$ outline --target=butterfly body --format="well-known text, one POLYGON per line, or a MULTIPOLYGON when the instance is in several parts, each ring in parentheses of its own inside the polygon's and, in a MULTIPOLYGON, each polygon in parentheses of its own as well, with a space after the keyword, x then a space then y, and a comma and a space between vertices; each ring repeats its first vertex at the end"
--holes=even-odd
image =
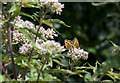
POLYGON ((68 50, 73 47, 79 48, 77 47, 79 47, 79 43, 77 38, 74 38, 73 41, 69 40, 65 40, 65 45, 68 50))

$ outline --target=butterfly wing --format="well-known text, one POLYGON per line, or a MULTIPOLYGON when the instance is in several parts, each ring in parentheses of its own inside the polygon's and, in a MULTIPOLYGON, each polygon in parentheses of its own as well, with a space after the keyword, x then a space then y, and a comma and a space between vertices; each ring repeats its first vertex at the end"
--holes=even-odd
POLYGON ((65 41, 65 45, 68 50, 73 46, 73 42, 69 40, 65 40, 64 43, 65 41))
POLYGON ((77 38, 76 37, 73 39, 73 43, 74 47, 78 48, 79 47, 79 43, 77 38))

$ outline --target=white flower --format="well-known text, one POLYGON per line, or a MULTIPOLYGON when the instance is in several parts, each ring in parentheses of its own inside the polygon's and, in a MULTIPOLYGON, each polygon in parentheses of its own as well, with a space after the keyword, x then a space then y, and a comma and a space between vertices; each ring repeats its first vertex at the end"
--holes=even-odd
POLYGON ((54 53, 59 53, 63 51, 65 51, 64 46, 61 46, 60 43, 56 42, 53 40, 46 40, 48 41, 44 42, 38 46, 38 50, 39 48, 42 52, 42 54, 50 54, 50 55, 54 53))
MULTIPOLYGON (((20 16, 17 17, 15 17, 17 18, 13 21, 17 23, 14 24, 16 25, 14 26, 19 28, 20 26, 22 28, 27 27, 32 29, 36 31, 38 30, 39 26, 37 25, 38 26, 34 26, 34 24, 29 21, 23 21, 20 16)), ((25 43, 29 42, 29 41, 24 34, 23 34, 19 31, 18 30, 14 30, 13 33, 13 42, 16 43, 21 43, 25 44, 25 43)), ((45 37, 49 39, 55 39, 53 38, 58 36, 58 34, 56 34, 56 32, 52 29, 48 28, 47 30, 44 29, 46 28, 40 27, 39 33, 45 37)), ((32 35, 29 31, 26 32, 30 34, 32 38, 33 38, 37 37, 33 34, 32 35)))
POLYGON ((45 6, 45 7, 53 12, 55 12, 60 15, 61 15, 62 9, 63 7, 64 9, 64 4, 59 3, 58 0, 40 0, 41 4, 40 6, 42 7, 45 6))
POLYGON ((69 49, 69 50, 67 54, 67 55, 71 56, 70 55, 72 56, 72 60, 79 58, 86 60, 88 57, 88 52, 87 52, 82 49, 73 47, 74 48, 69 49))
POLYGON ((25 35, 21 33, 17 30, 14 30, 13 33, 13 42, 18 43, 27 43, 29 41, 25 36, 25 35))
POLYGON ((63 7, 64 9, 64 4, 58 3, 53 3, 51 11, 52 9, 53 13, 55 10, 57 14, 61 15, 62 9, 63 7))
MULTIPOLYGON (((57 35, 56 32, 52 29, 48 28, 46 31, 43 27, 40 27, 39 33, 45 37, 49 39, 54 39, 54 37, 58 37, 58 33, 57 35)), ((36 30, 38 28, 36 25, 36 30)))
POLYGON ((29 53, 32 49, 33 47, 31 43, 27 44, 29 43, 24 43, 26 44, 22 44, 24 45, 19 48, 19 52, 20 54, 24 54, 29 53))

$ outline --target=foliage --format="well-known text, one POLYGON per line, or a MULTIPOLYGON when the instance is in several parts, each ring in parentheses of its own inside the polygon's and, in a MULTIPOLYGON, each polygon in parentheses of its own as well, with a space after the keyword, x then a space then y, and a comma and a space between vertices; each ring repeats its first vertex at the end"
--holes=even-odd
MULTIPOLYGON (((3 74, 0 74, 1 82, 6 81, 45 81, 75 81, 88 82, 93 81, 112 82, 116 82, 120 80, 120 73, 119 75, 120 67, 119 62, 120 54, 120 46, 112 42, 113 41, 117 43, 120 42, 119 37, 119 31, 118 27, 119 21, 119 7, 117 3, 106 3, 108 2, 102 3, 66 3, 62 4, 57 1, 53 2, 44 2, 11 2, 3 3, 2 15, 3 14, 0 18, 2 18, 0 25, 0 27, 2 30, 3 41, 2 46, 2 60, 0 63, 0 65, 3 71, 3 74), (69 49, 65 49, 63 45, 63 40, 67 39, 71 39, 76 37, 80 42, 80 48, 73 46, 69 49), (79 51, 79 57, 75 58, 78 54, 79 51), (83 47, 87 51, 82 50, 83 47), (64 13, 62 11, 64 7, 64 13), (61 44, 57 42, 56 41, 61 42, 61 44), (82 57, 85 57, 84 61, 82 57), (69 56, 69 51, 71 53, 69 56), (71 6, 71 9, 68 7, 71 6), (108 10, 108 6, 110 7, 108 10), (89 51, 89 56, 88 54, 89 51)), ((68 40, 67 44, 71 45, 70 40, 68 40)))

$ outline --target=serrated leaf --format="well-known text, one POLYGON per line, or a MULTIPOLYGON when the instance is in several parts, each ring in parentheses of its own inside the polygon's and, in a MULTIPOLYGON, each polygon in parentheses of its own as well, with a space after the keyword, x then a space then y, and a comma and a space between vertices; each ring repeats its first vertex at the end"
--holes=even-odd
POLYGON ((50 19, 46 21, 57 23, 58 23, 62 24, 67 27, 71 27, 67 25, 62 21, 58 19, 50 19))
POLYGON ((15 11, 17 7, 16 8, 16 4, 12 4, 14 5, 8 10, 8 13, 10 13, 15 11))
POLYGON ((51 28, 59 34, 60 34, 53 26, 53 24, 45 20, 41 20, 40 22, 44 24, 45 24, 51 28))

